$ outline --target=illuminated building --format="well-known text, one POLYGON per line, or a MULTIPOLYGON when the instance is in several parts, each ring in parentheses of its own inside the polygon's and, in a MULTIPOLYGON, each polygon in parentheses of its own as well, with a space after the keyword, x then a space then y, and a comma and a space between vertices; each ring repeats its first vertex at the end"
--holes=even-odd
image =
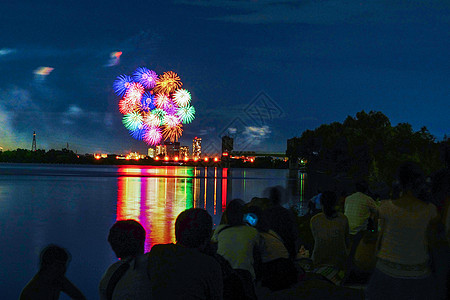
POLYGON ((156 155, 156 149, 152 147, 148 149, 148 156, 152 158, 154 158, 156 155))
POLYGON ((156 148, 156 156, 162 156, 167 154, 167 150, 165 145, 161 144, 162 145, 157 145, 156 148))
POLYGON ((202 140, 201 138, 195 137, 193 140, 192 155, 195 159, 195 157, 200 157, 201 155, 201 144, 202 140))
POLYGON ((170 157, 178 157, 180 154, 180 143, 178 142, 164 142, 164 145, 166 149, 166 155, 170 157))
POLYGON ((180 157, 185 158, 183 157, 188 157, 189 155, 189 147, 187 146, 181 146, 180 149, 180 157))

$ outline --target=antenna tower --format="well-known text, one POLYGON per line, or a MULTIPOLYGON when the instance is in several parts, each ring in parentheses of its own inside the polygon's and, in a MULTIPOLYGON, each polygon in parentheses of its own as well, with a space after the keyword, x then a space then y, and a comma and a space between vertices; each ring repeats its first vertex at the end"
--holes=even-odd
POLYGON ((36 134, 34 130, 33 136, 32 147, 31 151, 35 151, 37 150, 36 147, 36 134))

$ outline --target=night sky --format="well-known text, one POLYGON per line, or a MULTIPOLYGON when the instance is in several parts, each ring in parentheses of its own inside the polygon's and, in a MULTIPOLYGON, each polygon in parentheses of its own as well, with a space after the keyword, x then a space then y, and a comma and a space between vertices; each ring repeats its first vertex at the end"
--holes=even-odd
POLYGON ((0 144, 4 149, 31 148, 33 131, 37 132, 37 147, 46 150, 66 147, 79 153, 123 153, 129 151, 146 152, 146 143, 132 139, 123 125, 112 86, 114 79, 121 74, 132 74, 137 67, 145 66, 159 73, 171 70, 179 74, 186 88, 191 91, 197 118, 184 128, 181 144, 191 146, 193 136, 201 136, 206 153, 220 152, 220 136, 227 133, 235 137, 235 150, 283 152, 286 148, 286 139, 300 135, 305 129, 313 129, 325 123, 340 122, 362 110, 382 111, 393 123, 409 122, 416 131, 425 125, 439 140, 450 131, 450 1, 419 0, 395 1, 345 1, 339 0, 319 1, 286 0, 196 1, 19 1, 5 0, 0 7, 0 144), (47 75, 35 74, 40 66, 55 68, 47 75), (119 61, 110 58, 111 52, 123 51, 119 61))

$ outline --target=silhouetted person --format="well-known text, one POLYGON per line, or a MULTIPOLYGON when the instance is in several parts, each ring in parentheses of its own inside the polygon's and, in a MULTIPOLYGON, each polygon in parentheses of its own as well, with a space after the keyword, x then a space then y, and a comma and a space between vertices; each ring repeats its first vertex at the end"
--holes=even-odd
POLYGON ((280 290, 288 288, 298 282, 298 272, 293 261, 289 258, 289 254, 280 236, 276 232, 271 229, 264 212, 259 206, 250 206, 247 211, 256 216, 256 221, 253 226, 257 229, 261 237, 261 243, 260 247, 261 255, 261 266, 259 270, 262 286, 270 288, 272 290, 280 290))
POLYGON ((212 257, 203 253, 204 249, 209 245, 212 227, 212 218, 205 210, 196 208, 191 208, 180 213, 175 222, 175 233, 177 244, 162 244, 153 246, 149 254, 149 260, 148 271, 150 275, 153 297, 156 299, 223 299, 223 281, 221 268, 218 262, 212 257))
POLYGON ((368 299, 434 299, 435 288, 429 264, 429 255, 427 247, 427 230, 437 217, 436 207, 432 204, 420 200, 417 196, 417 189, 424 179, 423 172, 417 164, 409 162, 401 165, 398 171, 398 179, 402 193, 398 199, 383 201, 379 208, 380 228, 380 243, 377 257, 376 268, 370 280, 367 290, 368 299))
POLYGON ((355 185, 357 192, 349 196, 345 199, 344 210, 344 215, 348 218, 349 226, 349 231, 350 235, 354 236, 359 232, 367 229, 368 219, 370 217, 375 218, 377 213, 377 208, 375 202, 371 197, 367 195, 368 191, 368 186, 367 182, 363 181, 358 181, 355 185))
POLYGON ((268 223, 271 229, 277 233, 282 239, 291 259, 295 259, 298 249, 298 240, 299 240, 297 223, 296 218, 293 212, 283 207, 282 204, 284 196, 284 189, 280 186, 277 186, 269 188, 269 197, 272 201, 272 207, 266 210, 265 214, 268 223))
POLYGON ((255 254, 260 254, 260 242, 261 238, 258 232, 254 227, 247 225, 244 221, 244 202, 240 199, 234 199, 228 203, 225 213, 227 224, 220 224, 216 229, 212 237, 212 242, 217 243, 217 253, 227 260, 233 269, 237 271, 245 283, 246 292, 249 297, 256 298, 254 291, 254 282, 256 278, 255 265, 259 257, 258 255, 255 262, 255 254))
POLYGON ((50 300, 59 299, 60 293, 61 291, 73 299, 86 299, 80 290, 71 282, 67 279, 65 275, 70 259, 70 255, 68 251, 56 245, 49 245, 42 250, 40 256, 40 268, 38 272, 24 288, 20 296, 20 300, 36 300, 34 299, 50 300))
POLYGON ((312 217, 310 223, 313 236, 315 241, 312 257, 315 266, 326 265, 330 265, 344 271, 348 253, 347 249, 348 237, 348 230, 349 226, 347 217, 340 212, 336 212, 337 198, 335 193, 330 191, 322 192, 321 203, 323 212, 312 217))
POLYGON ((99 285, 100 300, 121 299, 152 299, 150 283, 147 273, 148 255, 144 255, 144 248, 146 233, 144 228, 136 220, 122 220, 115 223, 110 229, 108 239, 112 249, 116 255, 120 260, 109 267, 103 275, 99 285))

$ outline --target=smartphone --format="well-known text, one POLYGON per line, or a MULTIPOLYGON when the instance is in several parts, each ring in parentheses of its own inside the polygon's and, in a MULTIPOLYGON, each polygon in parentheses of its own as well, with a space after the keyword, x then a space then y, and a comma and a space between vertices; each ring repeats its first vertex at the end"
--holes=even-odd
POLYGON ((256 214, 252 213, 246 213, 244 216, 244 222, 245 222, 252 226, 256 226, 256 225, 258 221, 258 216, 257 218, 256 214))

